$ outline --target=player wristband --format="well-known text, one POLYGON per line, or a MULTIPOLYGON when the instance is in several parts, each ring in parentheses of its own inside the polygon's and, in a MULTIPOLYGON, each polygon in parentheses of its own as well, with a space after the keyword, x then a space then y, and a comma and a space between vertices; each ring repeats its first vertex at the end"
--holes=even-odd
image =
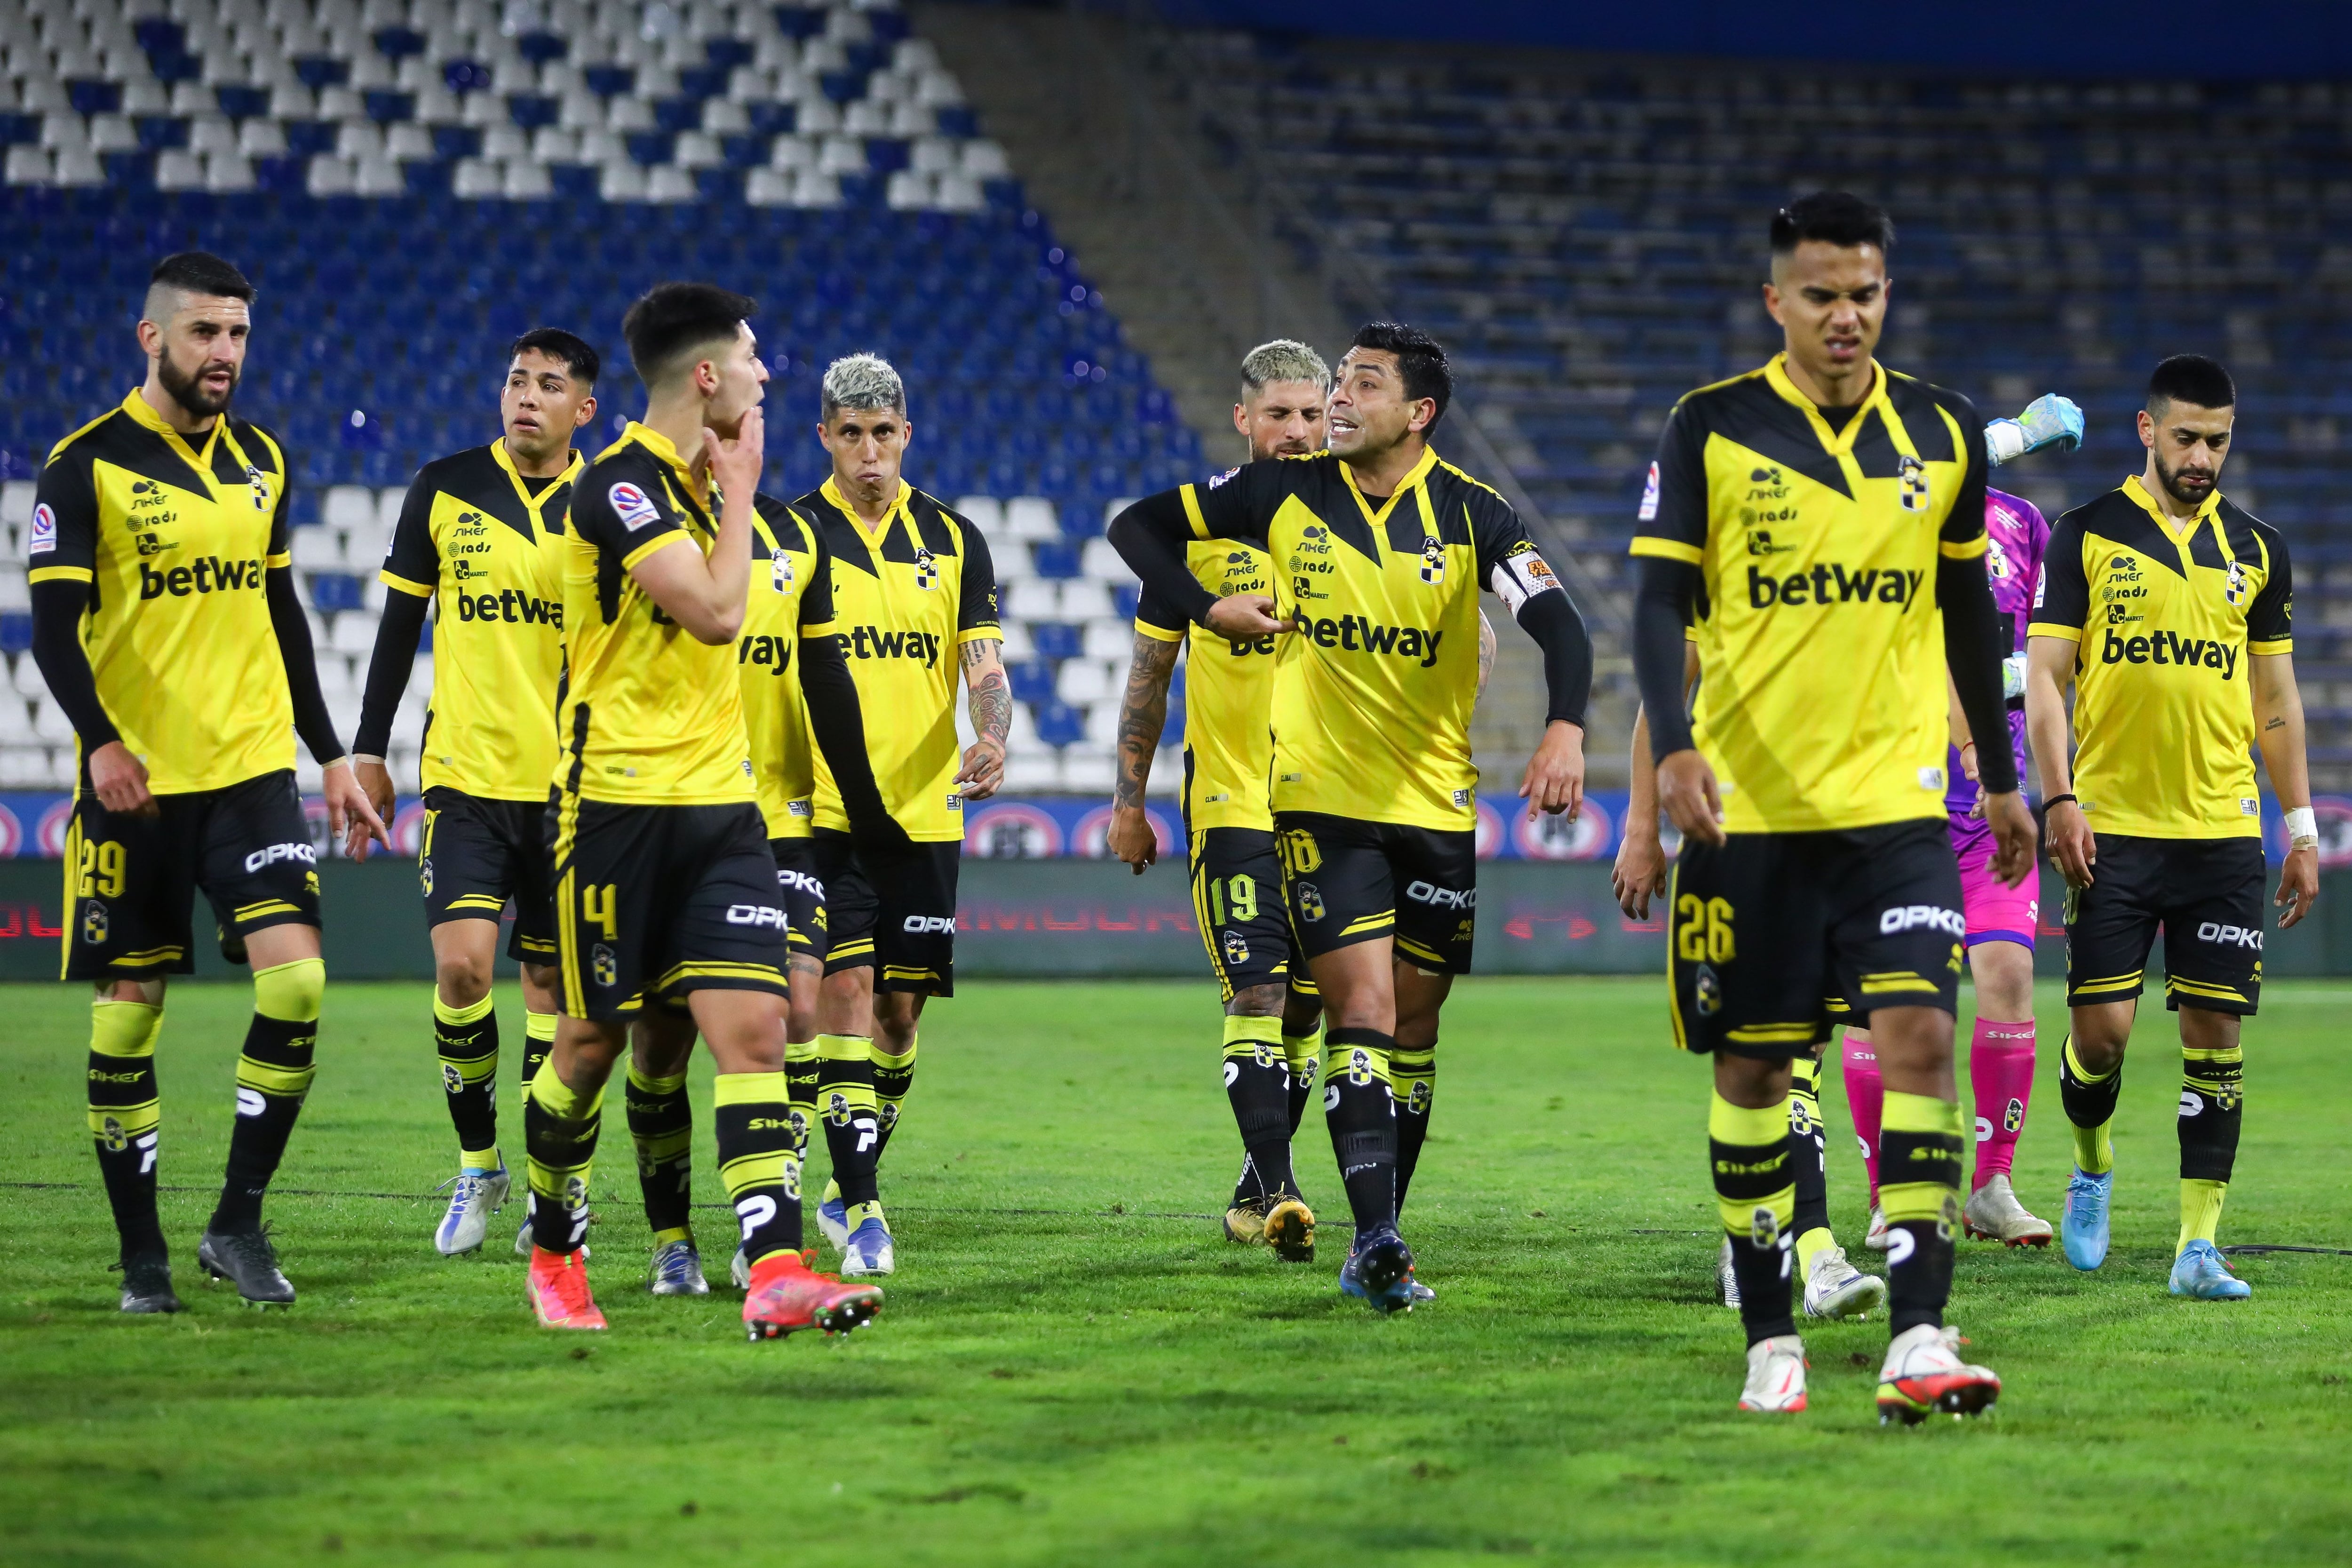
POLYGON ((2047 797, 2042 804, 2045 812, 2058 804, 2066 803, 2079 804, 2077 796, 2070 792, 2047 797))
POLYGON ((2315 847, 2317 843, 2315 814, 2312 807, 2287 808, 2284 814, 2284 822, 2293 847, 2302 847, 2307 846, 2315 847))
POLYGON ((383 766, 385 760, 383 756, 360 753, 352 753, 348 759, 352 764, 367 763, 383 766))

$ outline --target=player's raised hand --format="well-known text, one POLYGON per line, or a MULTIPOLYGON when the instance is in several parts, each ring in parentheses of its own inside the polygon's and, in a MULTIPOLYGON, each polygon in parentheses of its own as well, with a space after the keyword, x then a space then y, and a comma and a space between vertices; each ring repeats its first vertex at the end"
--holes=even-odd
POLYGON ((1695 748, 1685 748, 1667 756, 1657 763, 1657 787, 1661 808, 1685 839, 1718 847, 1726 842, 1719 787, 1710 764, 1695 748))
POLYGON ((2280 930, 2289 929, 2300 922, 2310 911, 2319 893, 2316 848, 2309 844, 2291 849, 2283 868, 2279 888, 2273 902, 2285 910, 2279 921, 2280 930))
POLYGON ((734 438, 724 438, 712 427, 704 426, 702 455, 714 481, 724 493, 748 496, 756 491, 763 463, 764 426, 761 409, 755 405, 742 415, 734 438))
POLYGON ((1294 630, 1293 621, 1276 619, 1273 615, 1274 599, 1264 594, 1239 594, 1219 599, 1205 615, 1204 623, 1210 629, 1236 641, 1294 630))
POLYGON ((387 828, 355 776, 346 758, 325 767, 321 790, 328 811, 331 834, 344 837, 348 855, 356 861, 364 861, 371 839, 391 850, 387 828))
POLYGON ((148 769, 120 740, 104 743, 89 754, 89 764, 93 791, 109 813, 152 818, 160 815, 160 807, 148 789, 148 769))
POLYGON ((1585 773, 1582 728, 1565 721, 1550 721, 1543 738, 1527 768, 1517 795, 1529 803, 1528 820, 1535 820, 1538 813, 1565 816, 1568 821, 1575 821, 1581 808, 1585 773))
POLYGON ((2050 855, 2070 886, 2080 889, 2094 884, 2093 868, 2096 858, 2095 837, 2077 804, 2068 799, 2050 805, 2044 815, 2050 855))
POLYGON ((1144 809, 1140 806, 1115 805, 1107 831, 1107 847, 1121 861, 1130 866, 1134 874, 1140 875, 1156 861, 1158 851, 1157 836, 1144 809))
POLYGON ((1994 833, 1996 845, 1990 867, 1994 876, 2006 886, 2014 887, 2034 872, 2038 834, 2031 811, 2019 791, 1998 794, 1987 792, 1979 797, 1986 819, 1994 833))
POLYGON ((1629 828, 1621 843, 1612 871, 1612 890, 1622 911, 1629 920, 1647 920, 1652 898, 1663 898, 1667 889, 1669 868, 1659 834, 1654 829, 1646 831, 1629 828))

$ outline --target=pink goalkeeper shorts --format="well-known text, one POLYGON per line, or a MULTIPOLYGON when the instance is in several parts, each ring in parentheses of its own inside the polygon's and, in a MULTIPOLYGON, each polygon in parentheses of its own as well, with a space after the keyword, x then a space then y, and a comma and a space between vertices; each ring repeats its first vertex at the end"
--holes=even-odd
POLYGON ((1962 889, 1967 947, 1989 941, 2010 941, 2032 948, 2038 923, 2040 881, 2038 867, 2015 888, 2004 886, 1989 869, 1996 841, 1984 823, 1972 821, 1955 826, 1954 837, 1962 889))

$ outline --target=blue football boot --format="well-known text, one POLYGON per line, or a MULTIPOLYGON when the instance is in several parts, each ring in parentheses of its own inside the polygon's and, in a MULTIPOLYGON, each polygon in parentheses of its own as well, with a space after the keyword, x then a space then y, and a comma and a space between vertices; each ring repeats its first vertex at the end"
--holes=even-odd
POLYGON ((2232 1274, 2227 1263, 2211 1241, 2199 1239, 2191 1241, 2177 1258, 2170 1276, 2169 1288, 2171 1294, 2204 1300, 2242 1300, 2251 1296, 2251 1287, 2232 1274))
POLYGON ((847 1208, 837 1184, 829 1182, 822 1199, 815 1211, 815 1218, 818 1228, 824 1240, 838 1252, 846 1253, 851 1228, 847 1216, 847 1208))
POLYGON ((2064 1196, 2061 1227, 2062 1247, 2070 1264, 2080 1271, 2099 1269, 2108 1253, 2112 1172, 2093 1175, 2076 1169, 2069 1181, 2064 1196))
POLYGON ((1384 1313, 1411 1310, 1414 1302, 1413 1259, 1410 1249, 1393 1227, 1384 1227, 1359 1237, 1339 1273, 1342 1293, 1363 1300, 1375 1310, 1384 1313))
POLYGON ((648 1278, 648 1292, 656 1296, 706 1296, 710 1289, 703 1272, 698 1247, 691 1238, 680 1237, 658 1243, 652 1251, 648 1278))

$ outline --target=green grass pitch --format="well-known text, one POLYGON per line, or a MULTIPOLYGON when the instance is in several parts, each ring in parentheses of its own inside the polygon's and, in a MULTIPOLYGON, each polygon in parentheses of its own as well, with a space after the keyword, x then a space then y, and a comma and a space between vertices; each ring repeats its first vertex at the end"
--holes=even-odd
MULTIPOLYGON (((80 1115, 86 1004, 76 987, 10 988, 0 1161, 9 1218, 0 1313, 0 1561, 16 1563, 836 1563, 866 1564, 1689 1563, 2343 1563, 2352 1549, 2352 1258, 2274 1256, 2246 1261, 2250 1304, 2187 1304, 2164 1291, 2177 1216, 2170 1020, 2149 1008, 2119 1117, 2116 1247, 2102 1275, 2075 1276, 2058 1257, 1963 1244, 1952 1315, 2006 1384, 1990 1418, 1882 1431, 1871 1404, 1882 1324, 1813 1326, 1811 1412, 1774 1420, 1738 1415, 1739 1334, 1710 1296, 1715 1231, 1704 1173, 1704 1068, 1667 1049, 1656 981, 1467 981, 1448 1012, 1435 1129, 1405 1221, 1436 1304, 1387 1321, 1337 1295, 1341 1228, 1310 1268, 1223 1244, 1215 1226, 1238 1156, 1218 1077, 1214 996, 1200 984, 971 984, 927 1023, 920 1079, 884 1171, 902 1258, 880 1321, 846 1342, 745 1343, 732 1295, 656 1302, 639 1289, 646 1238, 622 1119, 607 1118, 593 1270, 613 1331, 591 1337, 536 1331, 500 1228, 484 1255, 445 1262, 428 1242, 455 1152, 431 1062, 425 985, 331 985, 318 1083, 270 1207, 299 1305, 265 1317, 197 1283, 193 1247, 219 1173, 247 990, 184 985, 173 997, 161 1047, 166 1219, 186 1313, 127 1321, 113 1311, 112 1239, 80 1115)), ((2250 1110, 2223 1240, 2352 1245, 2344 1019, 2352 986, 2276 984, 2249 1035, 2250 1110)), ((2053 1075, 2061 1006, 2045 992, 2041 1086, 2017 1170, 2021 1193, 2053 1218, 2067 1150, 2053 1075)), ((1860 1252, 1862 1170, 1832 1073, 1832 1196, 1842 1237, 1860 1252)), ((1321 1213, 1344 1217, 1326 1142, 1311 1111, 1298 1167, 1321 1213)), ((730 1216, 701 1216, 710 1265, 723 1279, 730 1216)), ((702 1201, 716 1200, 702 1091, 702 1201)), ((519 1154, 511 1088, 501 1104, 510 1162, 519 1154)))

